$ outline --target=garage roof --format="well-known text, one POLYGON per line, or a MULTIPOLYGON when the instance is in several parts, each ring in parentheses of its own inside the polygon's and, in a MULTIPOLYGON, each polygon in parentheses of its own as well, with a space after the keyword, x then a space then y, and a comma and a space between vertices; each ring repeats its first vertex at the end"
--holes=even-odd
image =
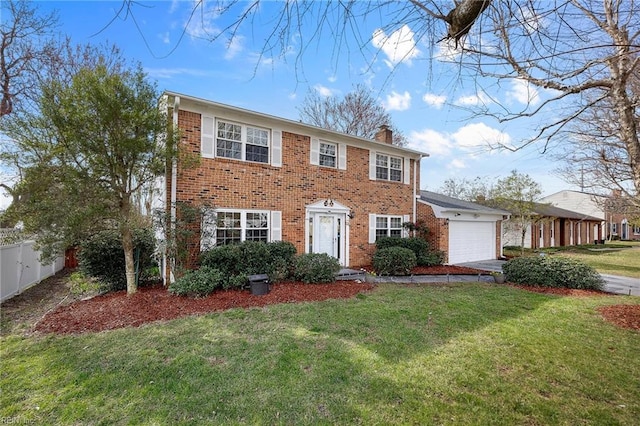
POLYGON ((471 202, 461 200, 438 193, 422 190, 424 191, 420 191, 420 200, 424 201, 424 202, 438 206, 446 210, 466 211, 476 213, 484 213, 504 215, 510 214, 508 211, 495 209, 471 202))

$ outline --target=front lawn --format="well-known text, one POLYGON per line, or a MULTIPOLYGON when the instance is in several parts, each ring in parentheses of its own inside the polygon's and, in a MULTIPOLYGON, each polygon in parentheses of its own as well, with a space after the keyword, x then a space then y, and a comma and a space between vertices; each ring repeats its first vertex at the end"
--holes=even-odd
POLYGON ((138 328, 72 336, 8 336, 1 339, 0 418, 19 424, 347 424, 635 424, 640 415, 640 332, 622 329, 604 321, 596 308, 614 304, 640 304, 640 298, 612 296, 560 297, 528 292, 507 286, 475 283, 446 285, 381 285, 374 291, 352 299, 240 309, 152 324, 138 328))

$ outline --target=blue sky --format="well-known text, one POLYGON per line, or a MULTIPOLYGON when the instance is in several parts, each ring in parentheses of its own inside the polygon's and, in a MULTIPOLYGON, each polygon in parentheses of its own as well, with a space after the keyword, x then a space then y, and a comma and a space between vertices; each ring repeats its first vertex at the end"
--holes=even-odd
MULTIPOLYGON (((545 123, 542 117, 515 123, 500 123, 486 117, 473 116, 468 109, 479 105, 497 109, 519 110, 539 104, 546 94, 517 80, 503 83, 465 75, 458 66, 447 61, 457 59, 456 54, 444 44, 433 46, 416 35, 416 29, 407 24, 392 32, 381 29, 384 23, 368 18, 358 26, 362 37, 359 45, 353 39, 335 43, 328 33, 308 44, 309 31, 318 27, 310 18, 301 32, 293 28, 283 39, 285 51, 263 52, 264 41, 272 27, 273 11, 280 5, 274 1, 262 4, 253 24, 241 27, 233 41, 224 36, 213 42, 205 40, 206 35, 217 34, 231 22, 228 15, 219 15, 206 7, 197 10, 188 24, 194 1, 174 1, 137 2, 132 15, 115 16, 122 3, 118 1, 97 1, 37 2, 42 12, 58 9, 61 26, 58 31, 71 37, 75 43, 114 43, 121 47, 126 57, 139 61, 160 90, 169 90, 295 120, 299 118, 298 109, 308 91, 313 90, 323 95, 345 95, 357 84, 365 84, 391 115, 395 124, 409 140, 409 147, 431 155, 422 161, 421 189, 438 190, 446 179, 481 176, 490 181, 507 175, 514 169, 528 174, 542 186, 545 196, 564 189, 576 189, 554 175, 553 170, 561 165, 554 161, 553 155, 540 153, 543 147, 539 144, 514 152, 488 148, 499 144, 515 146, 545 123)), ((0 208, 7 207, 9 198, 0 196, 0 208)))

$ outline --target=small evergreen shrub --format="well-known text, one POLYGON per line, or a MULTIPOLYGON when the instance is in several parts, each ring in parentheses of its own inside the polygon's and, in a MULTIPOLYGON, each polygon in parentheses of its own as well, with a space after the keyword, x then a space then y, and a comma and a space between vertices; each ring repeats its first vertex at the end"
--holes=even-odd
POLYGON ((400 247, 412 250, 416 257, 416 262, 418 266, 432 266, 442 264, 444 257, 440 252, 430 250, 429 244, 425 239, 417 237, 406 238, 396 237, 381 237, 376 242, 376 249, 378 250, 391 247, 400 247))
MULTIPOLYGON (((120 233, 114 230, 107 230, 99 233, 80 244, 80 249, 78 253, 79 271, 100 281, 106 291, 117 291, 126 289, 125 258, 120 233)), ((137 272, 144 271, 153 265, 153 256, 155 245, 154 233, 149 229, 136 229, 133 234, 134 250, 134 255, 137 259, 137 272)))
POLYGON ((386 248, 378 249, 373 256, 373 266, 380 275, 409 275, 412 268, 416 266, 416 255, 412 250, 402 247, 388 247, 386 248))
POLYGON ((225 277, 221 271, 208 267, 203 267, 197 270, 191 270, 171 284, 168 289, 171 293, 182 296, 201 297, 208 295, 217 289, 223 288, 225 277))
POLYGON ((520 284, 524 284, 545 287, 553 287, 577 289, 585 289, 602 290, 604 283, 601 276, 591 267, 577 260, 562 257, 546 256, 531 256, 515 258, 503 265, 503 270, 508 281, 520 284))
MULTIPOLYGON (((233 244, 215 247, 204 252, 201 257, 201 265, 217 269, 221 271, 229 278, 241 275, 245 277, 249 275, 266 273, 272 282, 283 281, 289 277, 296 252, 295 246, 291 243, 283 241, 267 243, 261 242, 248 241, 237 244, 233 244)), ((224 288, 233 288, 238 287, 237 283, 227 283, 224 288)))
POLYGON ((295 259, 294 264, 294 278, 305 283, 327 283, 336 281, 336 275, 340 270, 341 267, 338 260, 324 253, 310 253, 298 255, 295 259))
POLYGON ((272 282, 284 281, 290 277, 293 267, 296 254, 296 248, 292 243, 285 241, 269 242, 267 246, 269 257, 269 262, 267 274, 272 282))

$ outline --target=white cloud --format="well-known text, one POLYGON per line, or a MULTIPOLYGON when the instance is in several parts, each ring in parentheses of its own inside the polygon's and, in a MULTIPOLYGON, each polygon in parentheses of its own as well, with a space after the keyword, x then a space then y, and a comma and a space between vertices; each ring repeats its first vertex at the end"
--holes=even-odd
POLYGON ((210 74, 209 72, 195 69, 183 68, 145 68, 144 71, 151 77, 155 79, 167 79, 172 78, 175 76, 184 76, 182 75, 200 77, 206 76, 210 74))
POLYGON ((425 129, 421 131, 412 131, 409 136, 409 142, 407 147, 413 149, 433 155, 445 156, 450 154, 452 149, 453 145, 448 135, 431 129, 425 129))
POLYGON ((466 151, 480 151, 489 149, 500 145, 511 146, 511 139, 510 135, 488 126, 483 123, 473 123, 463 126, 450 136, 457 147, 466 151))
POLYGON ((382 50, 387 57, 386 64, 391 68, 400 63, 405 62, 410 65, 413 58, 417 57, 420 53, 416 46, 416 42, 414 38, 414 33, 406 24, 399 29, 388 35, 381 29, 374 30, 372 37, 372 44, 378 49, 382 50))
POLYGON ((405 91, 404 93, 400 94, 394 91, 392 91, 390 95, 387 95, 387 99, 384 103, 384 106, 387 111, 397 110, 398 111, 403 111, 409 109, 411 105, 411 96, 409 92, 405 91))
POLYGON ((465 162, 460 159, 456 158, 451 161, 447 167, 449 169, 462 169, 467 168, 465 162))
POLYGON ((328 77, 328 81, 331 83, 335 83, 338 79, 336 75, 332 75, 328 77))
POLYGON ((515 79, 511 81, 511 89, 506 92, 507 100, 515 101, 524 105, 537 105, 540 101, 539 93, 537 89, 531 85, 527 81, 520 79, 515 79))
POLYGON ((313 89, 317 91, 320 96, 327 97, 333 96, 335 95, 337 91, 331 89, 320 84, 316 84, 313 89))
POLYGON ((231 39, 227 44, 227 49, 224 56, 227 60, 233 59, 236 55, 244 50, 244 37, 240 35, 234 35, 231 39))
POLYGON ((492 103, 492 100, 486 94, 482 92, 478 92, 477 94, 459 97, 454 103, 459 106, 470 106, 487 105, 492 103))
POLYGON ((427 94, 423 95, 422 100, 429 105, 437 109, 441 109, 443 105, 446 101, 446 96, 442 95, 437 95, 430 93, 425 93, 427 94))

